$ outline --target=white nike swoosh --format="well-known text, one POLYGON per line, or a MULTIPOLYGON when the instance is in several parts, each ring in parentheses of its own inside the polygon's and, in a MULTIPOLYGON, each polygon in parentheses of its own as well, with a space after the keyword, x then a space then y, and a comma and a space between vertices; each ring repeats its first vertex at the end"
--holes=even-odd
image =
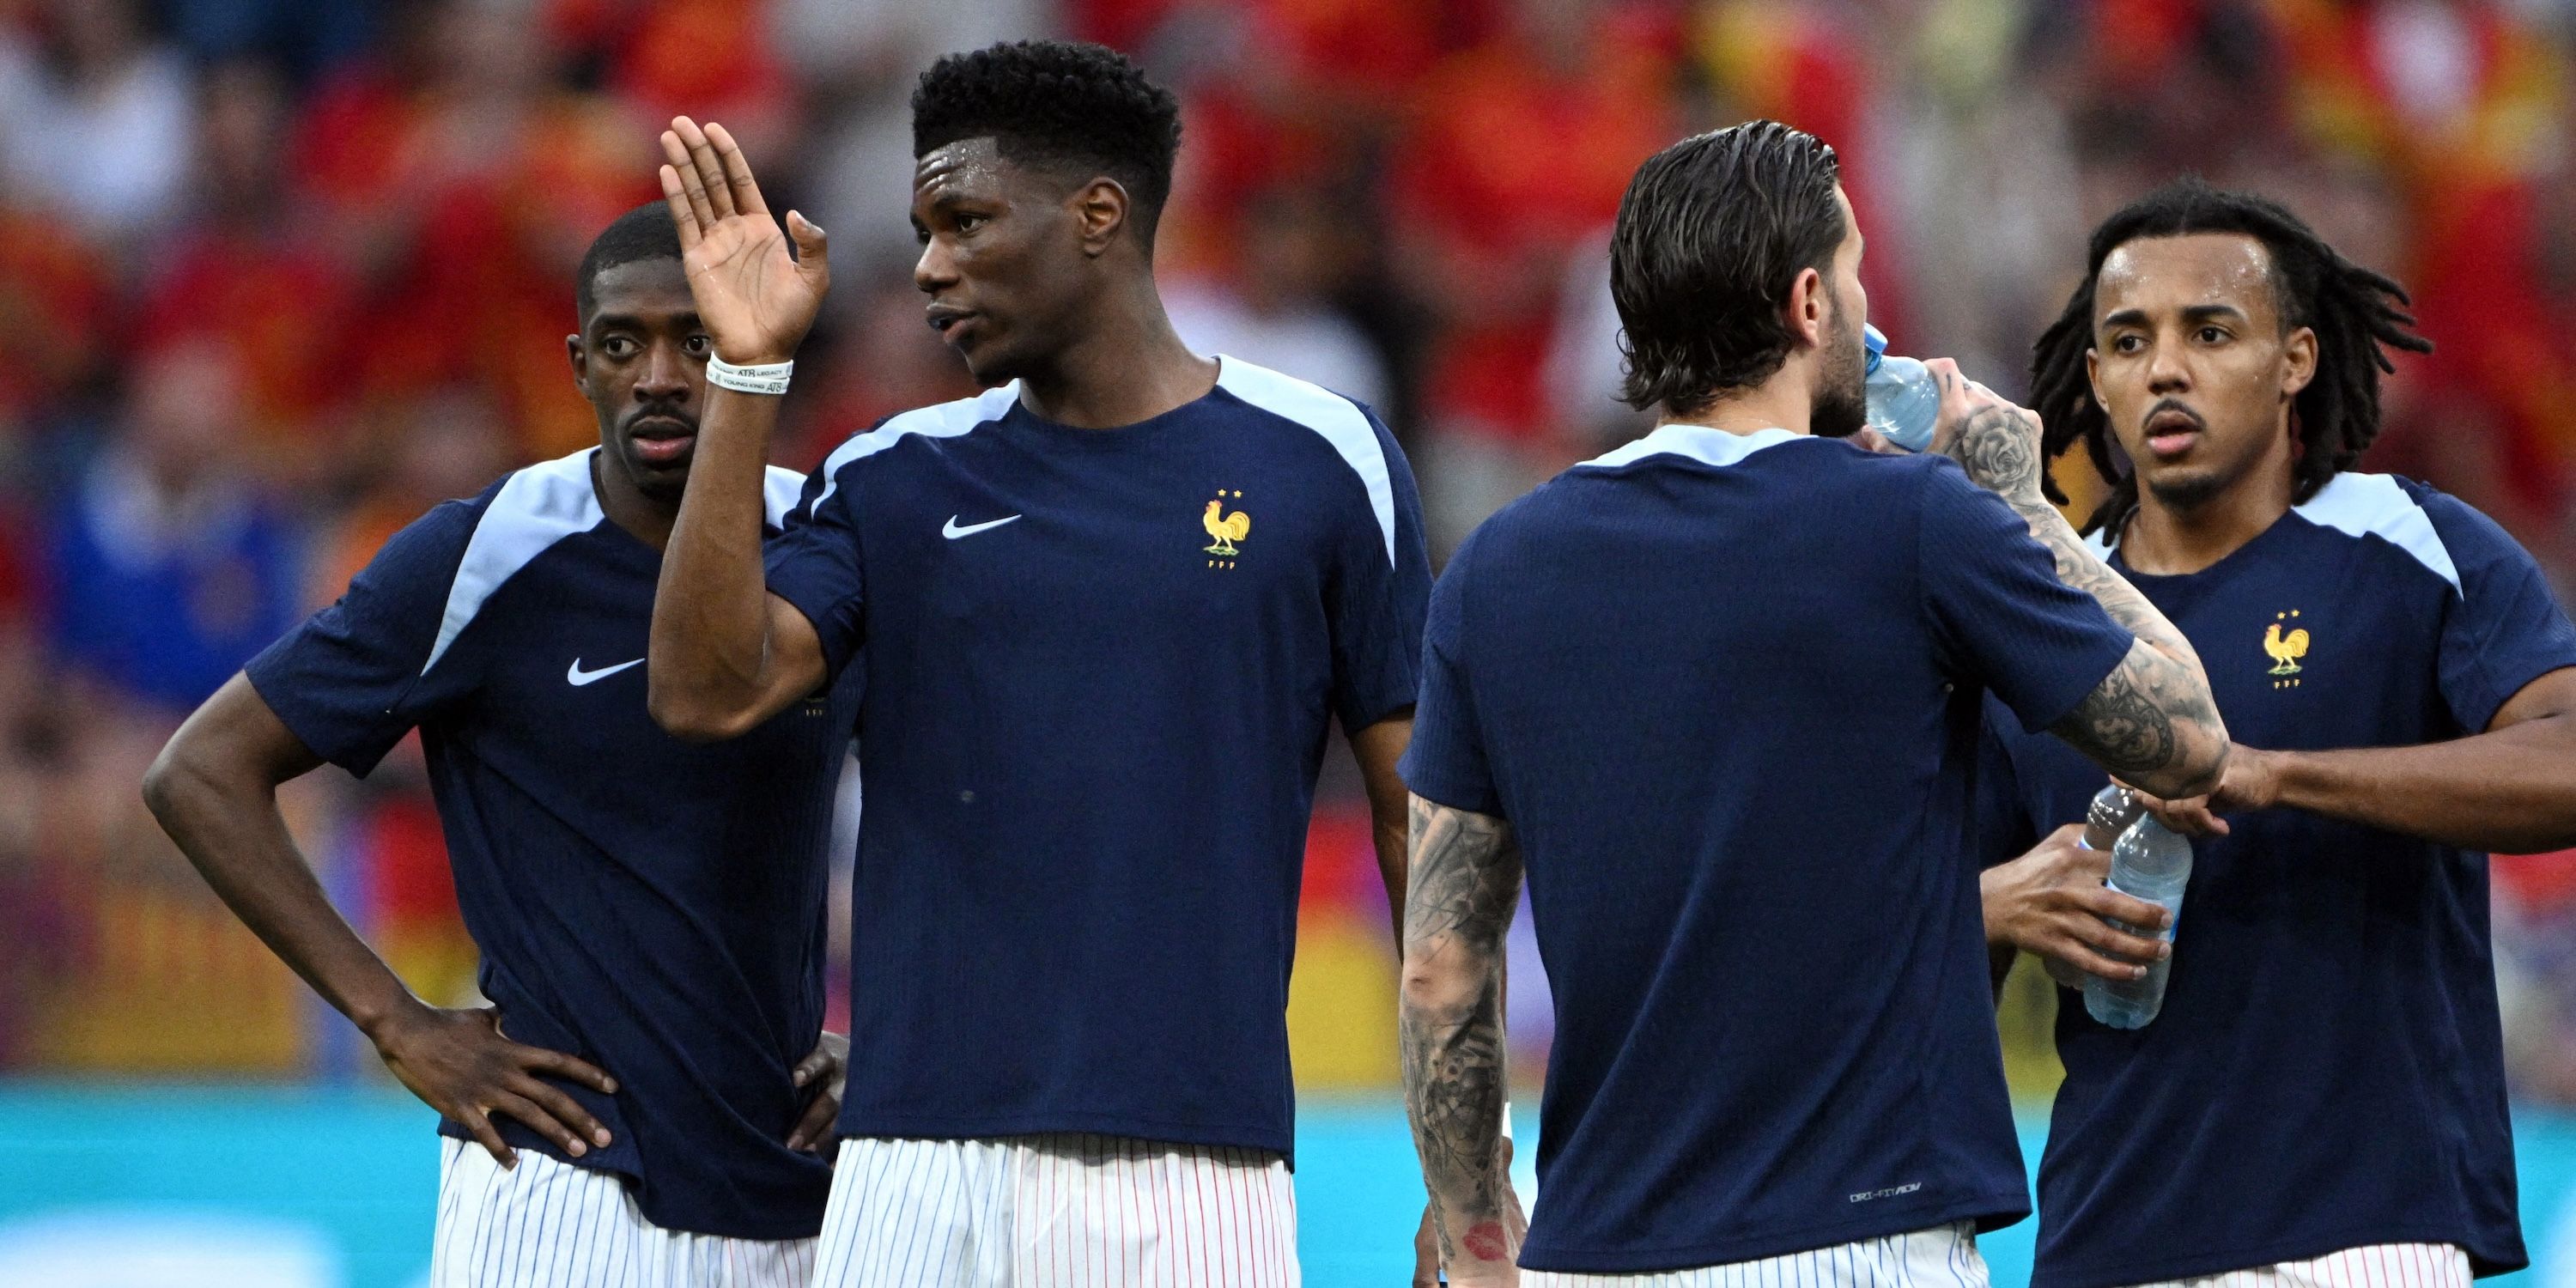
POLYGON ((954 540, 1013 522, 1024 516, 1015 514, 1003 518, 962 526, 958 524, 957 517, 953 515, 943 528, 943 534, 947 539, 954 540))
POLYGON ((594 670, 584 671, 580 659, 576 658, 569 668, 566 678, 572 686, 585 686, 611 675, 642 664, 647 659, 639 658, 628 662, 594 670))

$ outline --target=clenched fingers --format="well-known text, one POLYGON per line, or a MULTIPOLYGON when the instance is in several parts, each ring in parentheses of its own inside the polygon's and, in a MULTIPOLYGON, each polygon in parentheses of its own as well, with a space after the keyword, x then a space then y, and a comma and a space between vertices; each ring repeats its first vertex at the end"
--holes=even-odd
POLYGON ((808 1104, 805 1111, 785 1142, 790 1149, 803 1152, 819 1152, 822 1145, 830 1139, 840 1107, 839 1098, 826 1090, 816 1095, 808 1104))

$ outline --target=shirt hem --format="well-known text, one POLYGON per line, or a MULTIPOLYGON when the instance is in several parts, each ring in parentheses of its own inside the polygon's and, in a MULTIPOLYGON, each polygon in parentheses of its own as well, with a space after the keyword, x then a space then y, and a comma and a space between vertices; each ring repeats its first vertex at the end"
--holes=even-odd
POLYGON ((1236 1124, 1209 1124, 1111 1114, 1032 1114, 939 1118, 879 1114, 863 1115, 845 1112, 838 1129, 839 1136, 896 1139, 975 1140, 1057 1133, 1093 1133, 1161 1143, 1193 1146, 1250 1148, 1277 1154, 1293 1168, 1293 1133, 1236 1124))
POLYGON ((2035 1260, 2030 1288, 2117 1288, 2247 1270, 2287 1262, 2309 1260, 2356 1248, 2395 1243, 2429 1243, 2460 1247, 2470 1258, 2479 1277, 2528 1268, 2528 1252, 2517 1244, 2506 1257, 2491 1255, 2492 1249, 2482 1250, 2480 1241, 2442 1227, 2377 1226, 2366 1228, 2152 1261, 2105 1262, 2073 1266, 2051 1263, 2044 1253, 2035 1260))
POLYGON ((1936 1205, 1787 1231, 1678 1247, 1645 1250, 1562 1248, 1532 1242, 1525 1244, 1519 1264, 1522 1269, 1565 1273, 1624 1274, 1681 1271, 1756 1261, 1969 1221, 1983 1232, 2025 1219, 2032 1211, 2026 1193, 2001 1190, 1961 1197, 1936 1205))
MULTIPOLYGON (((535 1133, 504 1130, 505 1142, 516 1150, 541 1154, 567 1166, 616 1176, 634 1201, 644 1221, 657 1229, 675 1233, 764 1242, 790 1242, 820 1237, 824 1214, 823 1194, 812 1205, 810 1218, 777 1223, 675 1220, 650 1198, 639 1160, 627 1154, 595 1152, 576 1159, 535 1133)), ((442 1118, 438 1135, 461 1141, 469 1150, 484 1148, 460 1125, 442 1118)))

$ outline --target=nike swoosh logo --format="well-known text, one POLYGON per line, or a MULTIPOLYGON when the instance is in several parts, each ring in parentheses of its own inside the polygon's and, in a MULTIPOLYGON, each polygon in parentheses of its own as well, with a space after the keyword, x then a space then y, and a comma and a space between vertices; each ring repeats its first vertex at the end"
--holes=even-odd
POLYGON ((639 658, 628 662, 594 670, 584 671, 580 659, 576 658, 568 670, 566 678, 570 684, 577 687, 585 686, 617 673, 642 664, 647 659, 639 658))
POLYGON ((962 526, 958 524, 957 517, 953 515, 943 528, 943 534, 947 539, 954 540, 978 533, 1016 521, 1023 516, 1018 513, 1003 518, 962 526))

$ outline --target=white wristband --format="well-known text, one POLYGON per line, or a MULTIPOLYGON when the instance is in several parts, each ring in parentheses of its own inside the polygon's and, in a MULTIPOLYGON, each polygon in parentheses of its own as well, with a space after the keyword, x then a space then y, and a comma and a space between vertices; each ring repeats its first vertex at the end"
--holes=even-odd
POLYGON ((793 366, 792 360, 773 364, 738 366, 728 363, 711 352, 707 358, 706 375, 709 383, 728 390, 753 395, 783 395, 788 389, 793 366))
POLYGON ((1512 1139, 1511 1104, 1507 1099, 1503 1104, 1501 1117, 1500 1134, 1501 1138, 1507 1140, 1512 1139))

